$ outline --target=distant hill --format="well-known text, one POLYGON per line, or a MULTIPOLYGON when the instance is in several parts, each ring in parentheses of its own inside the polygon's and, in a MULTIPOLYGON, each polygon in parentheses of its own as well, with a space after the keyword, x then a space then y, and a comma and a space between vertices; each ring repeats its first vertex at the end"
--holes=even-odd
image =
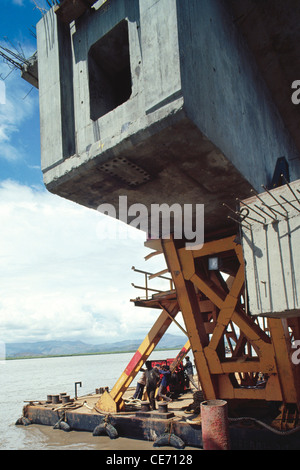
MULTIPOLYGON (((88 344, 81 341, 61 341, 57 340, 27 343, 6 343, 6 358, 35 357, 54 356, 80 354, 103 353, 136 351, 140 345, 143 339, 138 340, 125 340, 112 343, 105 343, 97 345, 88 344)), ((186 336, 177 335, 165 334, 158 344, 157 349, 181 349, 186 341, 186 336)))

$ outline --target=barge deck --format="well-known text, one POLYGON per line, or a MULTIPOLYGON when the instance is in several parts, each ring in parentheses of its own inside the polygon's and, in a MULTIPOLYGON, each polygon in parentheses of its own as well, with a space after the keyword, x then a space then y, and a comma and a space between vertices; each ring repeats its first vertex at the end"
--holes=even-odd
MULTIPOLYGON (((110 423, 115 429, 119 437, 153 442, 153 446, 163 434, 173 434, 184 444, 176 449, 189 449, 202 450, 201 419, 199 415, 187 412, 187 408, 193 401, 193 392, 187 392, 177 399, 168 404, 164 411, 160 409, 153 411, 142 411, 141 406, 137 407, 129 404, 134 391, 133 389, 128 389, 124 397, 127 404, 126 411, 113 414, 107 413, 97 410, 96 404, 99 399, 99 394, 82 396, 66 404, 59 403, 55 404, 45 401, 33 401, 27 402, 23 409, 23 415, 26 419, 27 423, 56 427, 58 423, 62 421, 66 423, 69 431, 84 431, 93 433, 96 427, 105 422, 110 423)), ((250 417, 244 420, 229 419, 229 426, 231 449, 236 450, 242 449, 247 450, 251 449, 276 450, 300 450, 300 432, 294 431, 281 432, 266 426, 262 426, 260 422, 250 417)), ((169 447, 170 450, 176 450, 170 441, 163 448, 169 447)), ((20 422, 15 424, 26 424, 20 422)))
POLYGON ((100 423, 105 421, 110 423, 116 430, 119 437, 123 437, 140 440, 151 441, 155 442, 157 438, 169 430, 183 441, 184 445, 195 448, 201 448, 202 443, 201 438, 201 428, 198 416, 192 413, 186 414, 184 409, 193 401, 193 395, 190 391, 175 401, 171 402, 168 406, 164 405, 164 411, 157 410, 153 411, 143 411, 141 405, 136 401, 132 401, 132 405, 130 405, 131 398, 135 389, 129 389, 124 396, 126 404, 126 411, 113 414, 97 410, 96 405, 100 397, 100 394, 81 396, 69 403, 64 404, 60 403, 55 404, 49 403, 45 400, 41 401, 30 401, 24 406, 23 415, 32 424, 44 425, 54 427, 61 419, 67 423, 71 431, 82 431, 93 432, 100 423))

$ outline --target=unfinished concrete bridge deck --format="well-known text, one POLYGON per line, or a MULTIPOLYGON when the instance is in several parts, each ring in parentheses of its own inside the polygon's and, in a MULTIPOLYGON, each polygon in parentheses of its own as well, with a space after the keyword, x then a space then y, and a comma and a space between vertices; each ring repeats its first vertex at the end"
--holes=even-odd
POLYGON ((53 193, 95 209, 102 203, 112 203, 117 209, 119 195, 127 196, 129 205, 142 202, 149 210, 154 203, 205 204, 205 231, 236 230, 221 203, 235 205, 235 198, 249 198, 251 187, 261 193, 261 184, 271 187, 277 160, 284 156, 289 167, 291 181, 300 177, 299 142, 299 110, 291 101, 291 83, 299 75, 295 58, 299 52, 299 40, 295 21, 300 7, 296 1, 278 2, 265 1, 262 6, 253 1, 190 0, 186 2, 171 0, 128 1, 112 0, 104 2, 100 0, 72 23, 65 17, 63 7, 50 10, 37 25, 38 62, 41 126, 41 156, 45 185, 53 193))

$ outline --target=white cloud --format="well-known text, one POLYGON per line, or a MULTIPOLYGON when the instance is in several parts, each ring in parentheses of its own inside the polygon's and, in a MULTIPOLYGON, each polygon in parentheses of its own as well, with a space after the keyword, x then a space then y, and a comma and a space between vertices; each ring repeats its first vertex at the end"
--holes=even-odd
MULTIPOLYGON (((0 63, 0 77, 2 77, 1 85, 5 84, 5 100, 0 100, 0 158, 10 161, 15 161, 25 157, 24 151, 22 150, 22 146, 18 140, 19 132, 26 120, 31 119, 33 115, 38 109, 38 92, 27 94, 30 90, 30 85, 21 79, 19 70, 13 70, 13 66, 8 64, 1 60, 0 63), (17 73, 19 76, 16 80, 17 73)), ((27 44, 23 44, 22 49, 25 56, 29 57, 35 52, 33 47, 27 44)), ((12 50, 13 46, 5 42, 1 42, 1 46, 12 50)), ((17 49, 12 51, 17 54, 17 49)))
MULTIPOLYGON (((23 151, 18 139, 19 135, 19 129, 25 121, 26 119, 30 119, 34 110, 34 99, 30 97, 23 101, 20 95, 20 89, 17 95, 15 95, 9 91, 9 87, 6 88, 6 103, 0 106, 0 157, 10 161, 15 161, 22 158, 25 158, 23 151)), ((23 92, 23 97, 25 94, 25 89, 23 92)))
POLYGON ((0 105, 4 105, 6 101, 6 92, 5 83, 3 79, 0 79, 0 105))
POLYGON ((102 226, 116 221, 95 211, 87 209, 51 194, 43 188, 31 188, 12 181, 5 181, 0 184, 0 220, 1 224, 0 241, 0 340, 4 342, 12 342, 54 339, 73 339, 90 340, 98 343, 125 338, 143 338, 154 322, 160 312, 134 306, 130 299, 145 294, 131 287, 131 281, 138 285, 143 285, 143 277, 130 270, 133 265, 139 268, 156 272, 165 266, 161 255, 145 263, 143 257, 150 252, 144 246, 145 234, 134 230, 135 239, 131 236, 126 239, 101 239, 102 226))

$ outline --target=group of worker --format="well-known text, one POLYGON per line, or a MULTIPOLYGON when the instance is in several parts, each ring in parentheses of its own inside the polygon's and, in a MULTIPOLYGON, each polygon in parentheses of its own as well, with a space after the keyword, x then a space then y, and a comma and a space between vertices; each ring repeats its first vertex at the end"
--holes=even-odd
MULTIPOLYGON (((161 399, 170 403, 172 400, 167 394, 171 379, 171 373, 170 368, 167 364, 160 367, 160 368, 156 366, 152 367, 151 361, 146 361, 146 369, 141 369, 142 374, 137 383, 136 390, 133 399, 142 399, 145 386, 146 386, 146 391, 152 411, 156 409, 155 400, 159 400, 161 399), (158 385, 158 389, 156 397, 154 396, 158 385)), ((191 383, 198 391, 198 387, 193 380, 193 366, 188 356, 185 357, 186 363, 183 367, 183 370, 189 383, 191 383)))

